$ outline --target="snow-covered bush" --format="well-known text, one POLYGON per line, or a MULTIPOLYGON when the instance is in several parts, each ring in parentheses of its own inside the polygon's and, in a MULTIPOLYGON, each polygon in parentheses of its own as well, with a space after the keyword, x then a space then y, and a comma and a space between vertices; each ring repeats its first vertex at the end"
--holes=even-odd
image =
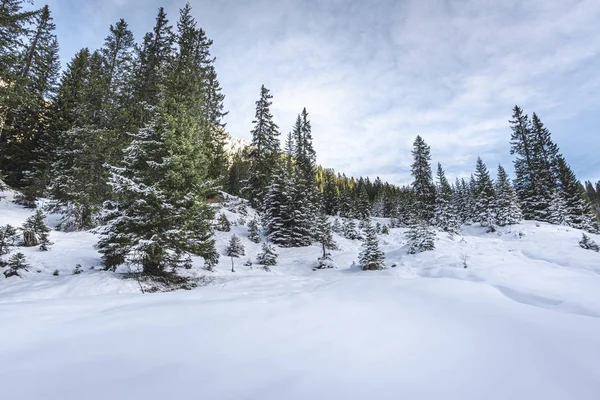
POLYGON ((23 270, 27 271, 30 266, 27 264, 26 259, 24 254, 19 252, 10 257, 6 265, 8 269, 3 272, 6 278, 13 277, 11 276, 16 276, 20 277, 20 271, 23 270))
POLYGON ((274 247, 267 243, 263 243, 261 252, 258 253, 256 262, 261 265, 265 266, 265 269, 268 269, 269 266, 273 266, 277 264, 277 259, 278 255, 276 252, 274 247))
POLYGON ((248 239, 253 242, 255 243, 259 243, 260 241, 260 236, 258 228, 258 222, 256 218, 253 218, 248 224, 248 239))
POLYGON ((0 255, 8 254, 10 251, 10 246, 14 246, 17 236, 17 232, 15 228, 8 224, 6 226, 0 227, 0 255))
POLYGON ((582 237, 582 238, 579 242, 580 247, 584 248, 582 249, 590 250, 598 252, 600 251, 600 247, 588 236, 584 233, 583 232, 582 237))
POLYGON ((28 218, 22 226, 24 247, 31 247, 41 245, 40 250, 47 250, 49 245, 51 244, 48 238, 50 228, 46 225, 44 220, 45 216, 42 211, 38 209, 34 215, 28 218))
POLYGON ((435 233, 432 228, 428 225, 424 223, 416 223, 418 224, 413 224, 406 234, 406 237, 408 241, 408 254, 414 254, 435 249, 435 233))
POLYGON ((313 269, 313 270, 324 269, 332 269, 337 268, 336 264, 333 261, 330 253, 326 252, 323 256, 319 257, 316 265, 313 269))

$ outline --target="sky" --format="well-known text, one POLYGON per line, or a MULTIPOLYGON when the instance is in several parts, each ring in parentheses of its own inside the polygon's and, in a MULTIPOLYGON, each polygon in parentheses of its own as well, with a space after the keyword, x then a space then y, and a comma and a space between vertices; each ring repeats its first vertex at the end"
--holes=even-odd
MULTIPOLYGON (((227 130, 234 136, 250 139, 255 104, 262 83, 273 93, 272 111, 284 137, 291 130, 297 114, 306 106, 311 120, 318 163, 353 176, 377 177, 395 184, 409 184, 412 142, 420 134, 431 147, 433 167, 440 161, 450 178, 472 174, 479 155, 494 173, 499 162, 512 171, 509 121, 515 103, 530 115, 535 111, 545 124, 580 179, 600 181, 600 1, 596 0, 373 0, 369 1, 317 0, 192 0, 193 14, 214 42, 211 51, 216 58, 216 68, 225 96, 227 130)), ((100 48, 110 25, 124 17, 138 41, 152 28, 158 7, 164 6, 174 26, 185 0, 47 0, 56 22, 63 66, 80 47, 100 48)))

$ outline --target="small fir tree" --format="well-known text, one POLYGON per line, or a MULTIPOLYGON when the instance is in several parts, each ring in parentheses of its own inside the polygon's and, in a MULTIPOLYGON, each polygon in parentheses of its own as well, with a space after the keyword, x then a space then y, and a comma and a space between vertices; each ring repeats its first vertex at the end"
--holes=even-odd
POLYGON ((12 276, 17 276, 21 278, 20 271, 24 270, 27 271, 30 266, 27 264, 25 255, 19 252, 10 257, 6 265, 8 269, 4 271, 5 278, 8 278, 12 276))
POLYGON ((359 264, 363 270, 379 270, 384 268, 385 260, 385 254, 379 249, 379 242, 375 230, 370 221, 367 220, 365 227, 365 239, 362 246, 362 250, 359 256, 359 264))
POLYGON ((248 239, 253 242, 255 243, 259 243, 260 241, 260 237, 258 225, 258 222, 256 218, 253 218, 248 224, 248 239))
POLYGON ((361 239, 361 236, 357 229, 356 225, 353 219, 347 219, 344 221, 343 228, 343 233, 344 237, 348 239, 353 240, 361 239))
POLYGON ((273 266, 277 264, 277 259, 278 255, 276 252, 274 247, 268 243, 263 243, 262 250, 258 253, 257 258, 257 263, 264 266, 268 270, 270 266, 273 266))
POLYGON ((551 197, 550 204, 548 208, 548 222, 552 224, 559 225, 568 225, 569 217, 567 206, 566 202, 562 193, 560 190, 554 190, 551 197))
POLYGON ((24 239, 24 243, 26 247, 30 247, 40 245, 42 250, 47 250, 47 247, 51 244, 48 237, 50 229, 45 223, 45 215, 39 208, 34 215, 28 218, 22 227, 24 239))
POLYGON ((413 224, 407 232, 406 236, 408 243, 408 254, 415 254, 426 251, 430 251, 435 249, 435 233, 428 224, 422 222, 420 223, 413 224))
POLYGON ((230 222, 226 216, 225 214, 221 213, 217 219, 217 221, 215 225, 215 229, 224 232, 229 232, 231 228, 231 226, 230 222))
POLYGON ((381 234, 383 234, 388 235, 389 233, 389 229, 388 225, 384 224, 381 229, 381 234))
POLYGON ((519 223, 522 219, 522 215, 517 195, 504 168, 500 165, 498 165, 497 180, 495 186, 496 195, 495 206, 496 212, 495 210, 496 221, 499 226, 511 225, 519 223))
POLYGON ((234 257, 237 258, 242 256, 245 255, 245 249, 240 239, 237 235, 236 236, 235 234, 231 236, 230 240, 226 249, 226 255, 230 257, 234 257))
POLYGON ((591 250, 597 252, 599 252, 600 250, 599 246, 587 235, 583 232, 582 237, 582 238, 579 243, 580 247, 587 250, 591 250))
POLYGON ((4 255, 10 253, 10 247, 13 246, 17 238, 17 232, 15 228, 8 224, 0 228, 0 255, 4 255))

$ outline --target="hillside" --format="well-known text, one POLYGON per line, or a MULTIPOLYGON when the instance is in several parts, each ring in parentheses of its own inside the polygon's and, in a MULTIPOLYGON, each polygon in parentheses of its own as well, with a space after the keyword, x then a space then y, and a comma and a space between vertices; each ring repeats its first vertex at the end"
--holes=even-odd
MULTIPOLYGON (((579 248, 580 230, 528 221, 491 234, 476 226, 464 226, 461 235, 452 239, 439 232, 436 250, 407 256, 403 228, 392 229, 389 235, 379 235, 389 268, 382 271, 362 271, 353 266, 362 243, 334 236, 341 249, 331 253, 339 269, 318 271, 311 270, 320 250, 318 246, 279 250, 279 263, 268 272, 258 266, 242 266, 248 258, 253 258, 261 246, 247 240, 247 227, 234 225, 231 232, 217 232, 217 248, 222 254, 232 232, 241 237, 248 256, 236 260, 235 274, 228 258, 222 257, 214 273, 203 271, 199 259, 189 273, 193 276, 209 276, 208 284, 193 290, 141 295, 137 281, 99 270, 99 256, 93 247, 97 237, 91 232, 64 233, 52 230, 50 238, 53 244, 48 252, 21 248, 32 268, 20 277, 0 278, 0 360, 5 380, 0 391, 6 399, 202 398, 207 399, 328 399, 333 398, 504 399, 508 398, 595 399, 600 388, 597 350, 600 346, 600 254, 579 248), (467 255, 468 268, 463 268, 461 254, 467 255), (81 264, 83 273, 73 274, 76 264, 81 264)), ((11 203, 10 194, 0 204, 2 224, 20 225, 32 212, 11 203)), ((242 216, 223 209, 231 221, 242 216)), ((48 216, 48 223, 56 223, 55 216, 48 216)))

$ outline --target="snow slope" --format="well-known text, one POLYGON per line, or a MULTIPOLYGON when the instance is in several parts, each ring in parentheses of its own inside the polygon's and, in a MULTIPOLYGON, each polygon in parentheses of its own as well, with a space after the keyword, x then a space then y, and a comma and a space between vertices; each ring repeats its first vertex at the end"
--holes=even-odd
MULTIPOLYGON (((403 229, 393 229, 389 236, 380 236, 391 269, 363 272, 351 266, 357 258, 361 242, 335 237, 342 249, 332 254, 340 269, 312 272, 319 248, 279 249, 279 263, 271 272, 242 266, 247 257, 236 261, 236 272, 232 274, 230 260, 222 256, 212 284, 190 291, 141 295, 136 283, 89 267, 100 265, 93 233, 51 233, 54 244, 49 252, 21 248, 34 268, 22 278, 0 279, 0 367, 4 379, 0 387, 0 399, 261 399, 578 399, 598 399, 600 380, 600 254, 578 248, 579 230, 529 222, 489 235, 477 226, 465 227, 460 237, 451 238, 439 233, 436 251, 408 256, 404 247, 403 229), (85 272, 76 276, 70 273, 78 262, 85 272), (461 254, 467 255, 468 268, 462 268, 461 254)), ((31 212, 4 200, 0 201, 0 224, 20 225, 31 212)), ((217 232, 217 243, 222 253, 232 232, 242 237, 248 257, 253 258, 260 246, 246 240, 246 226, 234 226, 231 232, 217 232)), ((223 210, 232 221, 240 216, 223 210)), ((194 273, 202 274, 199 260, 194 273)))

